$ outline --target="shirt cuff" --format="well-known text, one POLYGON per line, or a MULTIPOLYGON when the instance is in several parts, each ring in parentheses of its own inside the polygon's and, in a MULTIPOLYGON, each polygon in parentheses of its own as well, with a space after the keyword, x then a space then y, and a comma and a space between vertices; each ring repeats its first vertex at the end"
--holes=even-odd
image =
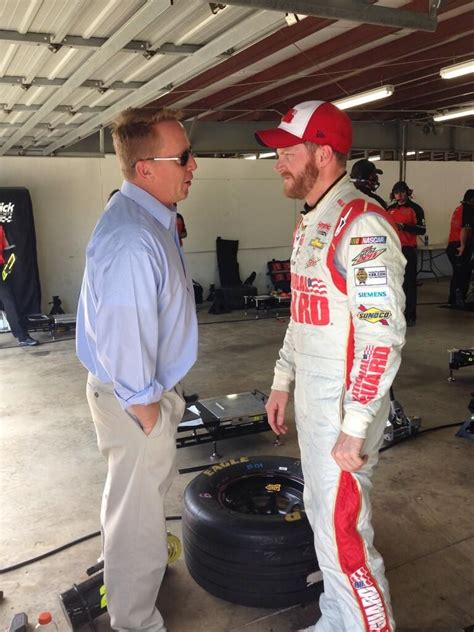
POLYGON ((291 384, 292 380, 291 376, 286 373, 276 370, 275 369, 273 382, 271 388, 272 390, 276 390, 288 392, 290 391, 291 384))
POLYGON ((372 419, 372 417, 365 414, 349 411, 351 412, 346 413, 341 428, 342 432, 350 436, 365 439, 366 437, 368 426, 372 419))
POLYGON ((121 407, 125 410, 136 404, 143 405, 147 405, 161 400, 164 389, 162 385, 157 382, 155 382, 145 389, 136 393, 130 392, 130 390, 120 385, 114 384, 114 393, 118 400, 121 407))

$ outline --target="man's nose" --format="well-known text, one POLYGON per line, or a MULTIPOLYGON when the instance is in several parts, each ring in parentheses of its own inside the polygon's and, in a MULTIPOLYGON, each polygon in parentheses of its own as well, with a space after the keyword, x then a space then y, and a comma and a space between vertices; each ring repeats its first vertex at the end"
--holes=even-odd
POLYGON ((193 154, 191 154, 188 160, 188 162, 187 166, 190 171, 193 171, 197 169, 197 163, 193 154))
POLYGON ((277 159, 276 164, 274 168, 277 173, 280 173, 285 170, 283 156, 278 156, 277 159))

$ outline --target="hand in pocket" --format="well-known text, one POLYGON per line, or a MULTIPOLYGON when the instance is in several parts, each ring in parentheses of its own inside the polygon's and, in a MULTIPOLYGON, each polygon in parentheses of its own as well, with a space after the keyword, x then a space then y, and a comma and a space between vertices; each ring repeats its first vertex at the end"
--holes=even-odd
POLYGON ((138 420, 145 434, 148 435, 152 432, 155 426, 158 421, 161 410, 160 407, 160 402, 154 402, 147 405, 140 405, 138 404, 130 407, 130 409, 133 414, 138 420))

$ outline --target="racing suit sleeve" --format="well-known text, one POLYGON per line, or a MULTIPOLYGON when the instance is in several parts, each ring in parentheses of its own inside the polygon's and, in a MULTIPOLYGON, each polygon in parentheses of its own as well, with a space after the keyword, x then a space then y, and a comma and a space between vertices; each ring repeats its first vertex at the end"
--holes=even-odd
POLYGON ((401 251, 400 242, 395 230, 381 215, 368 212, 356 219, 348 228, 337 248, 336 263, 346 277, 347 296, 352 317, 354 351, 353 362, 344 398, 344 416, 341 430, 352 437, 365 438, 368 426, 377 414, 400 366, 402 348, 405 342, 406 325, 404 316, 405 296, 402 288, 406 261, 401 251), (362 236, 375 241, 371 246, 360 244, 362 236))
POLYGON ((294 379, 294 371, 293 348, 292 331, 293 321, 290 319, 286 332, 282 348, 280 349, 279 358, 276 363, 274 371, 274 377, 271 389, 289 392, 291 383, 294 379))

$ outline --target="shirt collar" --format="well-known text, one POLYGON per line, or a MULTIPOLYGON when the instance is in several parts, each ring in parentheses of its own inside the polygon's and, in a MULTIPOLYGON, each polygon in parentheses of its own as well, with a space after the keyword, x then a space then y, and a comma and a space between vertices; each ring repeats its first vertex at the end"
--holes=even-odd
POLYGON ((167 229, 169 230, 175 213, 150 194, 143 189, 128 181, 124 181, 120 190, 122 194, 136 202, 136 203, 147 211, 167 229))

